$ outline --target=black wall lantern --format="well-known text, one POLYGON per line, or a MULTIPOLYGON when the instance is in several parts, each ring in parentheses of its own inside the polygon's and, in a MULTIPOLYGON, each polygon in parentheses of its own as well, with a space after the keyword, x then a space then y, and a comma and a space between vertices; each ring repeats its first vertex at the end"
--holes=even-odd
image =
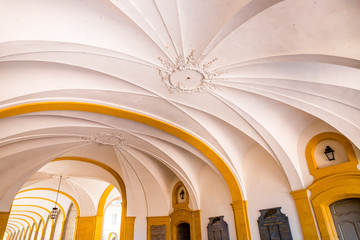
POLYGON ((180 193, 180 199, 184 199, 184 195, 185 193, 183 189, 182 189, 180 193))
POLYGON ((328 160, 331 161, 335 160, 334 151, 330 146, 327 146, 324 152, 328 160))
POLYGON ((50 214, 50 218, 53 219, 55 219, 57 216, 58 212, 57 203, 59 192, 61 182, 62 176, 60 176, 59 184, 58 187, 57 194, 56 198, 55 205, 52 209, 50 214))

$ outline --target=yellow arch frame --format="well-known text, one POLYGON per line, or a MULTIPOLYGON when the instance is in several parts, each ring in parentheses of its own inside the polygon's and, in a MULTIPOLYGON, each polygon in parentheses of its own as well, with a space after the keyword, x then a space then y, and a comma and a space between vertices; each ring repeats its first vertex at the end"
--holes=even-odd
POLYGON ((18 230, 18 234, 20 234, 21 230, 20 229, 16 224, 9 222, 7 223, 7 227, 11 227, 14 231, 15 232, 14 235, 18 235, 15 233, 17 233, 14 227, 16 227, 18 230))
MULTIPOLYGON (((26 222, 26 223, 28 226, 28 231, 31 232, 32 228, 30 224, 27 220, 21 218, 13 217, 10 216, 9 219, 10 222, 11 220, 15 222, 17 222, 23 226, 24 236, 25 236, 27 232, 24 231, 26 231, 26 227, 24 225, 17 221, 18 220, 20 220, 26 222)), ((25 240, 25 237, 24 238, 25 240)))
MULTIPOLYGON (((37 228, 37 224, 36 220, 32 217, 24 214, 21 214, 11 213, 11 216, 20 216, 30 218, 34 223, 35 225, 36 230, 37 228)), ((10 220, 10 217, 9 218, 10 220)))
MULTIPOLYGON (((58 192, 63 195, 70 199, 74 204, 76 208, 77 212, 77 216, 79 217, 80 213, 80 209, 78 204, 76 200, 70 195, 62 191, 54 190, 56 189, 46 188, 33 188, 29 189, 26 189, 19 192, 17 194, 32 191, 43 190, 45 191, 49 191, 58 192)), ((61 208, 63 217, 63 221, 65 221, 65 214, 64 210, 58 202, 57 205, 61 208)), ((64 224, 62 224, 61 235, 62 237, 64 229, 64 224)), ((76 230, 76 225, 75 228, 76 230)))
MULTIPOLYGON (((79 205, 78 204, 76 200, 70 195, 62 191, 60 191, 59 190, 59 194, 61 194, 69 198, 74 204, 77 210, 78 214, 80 213, 79 205)), ((58 190, 53 189, 49 188, 32 188, 30 189, 26 189, 19 192, 17 192, 19 193, 17 194, 22 193, 30 191, 34 191, 41 190, 49 191, 58 192, 58 190)))
POLYGON ((14 235, 16 235, 16 229, 12 226, 16 226, 18 228, 17 226, 10 223, 10 225, 8 222, 7 227, 8 228, 9 228, 13 230, 14 232, 13 236, 14 235))
POLYGON ((247 205, 243 198, 240 186, 229 167, 215 151, 199 139, 187 132, 170 124, 148 116, 122 109, 92 103, 74 102, 40 102, 38 103, 31 103, 19 105, 3 109, 0 110, 0 119, 23 114, 34 112, 59 110, 82 111, 108 115, 135 121, 154 127, 177 137, 183 140, 196 148, 206 156, 215 166, 219 171, 226 182, 232 198, 236 233, 238 239, 251 239, 247 210, 247 205))
MULTIPOLYGON (((16 198, 13 200, 29 199, 38 199, 51 202, 55 204, 56 202, 50 199, 41 197, 18 197, 20 198, 16 198)), ((63 219, 65 219, 65 213, 64 209, 61 204, 57 203, 57 204, 61 210, 62 211, 63 219)))
MULTIPOLYGON (((4 231, 10 236, 6 239, 11 239, 12 235, 12 234, 11 230, 7 229, 4 231)), ((4 237, 5 237, 5 236, 4 235, 4 237)))
POLYGON ((334 132, 324 132, 313 137, 306 146, 306 157, 310 173, 315 177, 314 183, 308 188, 311 192, 311 200, 317 222, 322 239, 327 240, 334 240, 338 239, 337 233, 335 228, 334 223, 329 207, 334 202, 348 198, 360 198, 360 173, 356 166, 360 163, 359 162, 356 157, 355 153, 349 140, 344 136, 334 132), (346 151, 349 161, 344 163, 319 169, 317 168, 314 153, 316 145, 323 141, 329 139, 336 140, 342 144, 346 151))
MULTIPOLYGON (((125 184, 119 174, 113 169, 107 165, 101 162, 89 158, 72 156, 63 156, 65 157, 60 157, 56 158, 50 162, 61 161, 76 161, 88 163, 92 164, 104 169, 106 171, 110 173, 116 180, 119 185, 120 189, 120 192, 122 200, 121 226, 120 240, 121 239, 125 239, 126 229, 125 222, 127 214, 127 198, 125 184)), ((110 190, 110 185, 105 191, 103 194, 99 203, 99 205, 97 211, 97 215, 100 215, 100 212, 103 211, 104 205, 108 194, 112 191, 110 190), (106 197, 104 194, 107 194, 106 197)), ((101 237, 101 231, 99 235, 99 225, 96 232, 95 230, 95 239, 101 237)))
POLYGON ((313 207, 322 239, 328 240, 338 239, 337 234, 332 216, 329 207, 334 202, 348 198, 360 198, 360 174, 355 175, 345 176, 335 176, 329 177, 324 180, 318 182, 311 186, 310 189, 312 194, 311 198, 313 207))
POLYGON ((309 142, 306 147, 305 153, 308 166, 310 173, 314 176, 315 180, 331 175, 338 172, 352 172, 356 167, 358 163, 355 153, 349 140, 344 136, 334 132, 324 132, 313 137, 309 142), (335 140, 342 144, 346 151, 349 161, 344 163, 324 168, 317 168, 316 160, 315 159, 314 152, 316 147, 320 142, 326 140, 335 140))

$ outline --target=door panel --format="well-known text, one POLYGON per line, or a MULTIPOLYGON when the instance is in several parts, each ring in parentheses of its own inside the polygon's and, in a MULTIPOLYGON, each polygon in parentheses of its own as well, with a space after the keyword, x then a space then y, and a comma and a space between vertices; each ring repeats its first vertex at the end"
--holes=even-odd
POLYGON ((352 198, 350 199, 345 199, 334 203, 329 206, 330 208, 339 239, 342 240, 360 240, 360 198, 352 198))

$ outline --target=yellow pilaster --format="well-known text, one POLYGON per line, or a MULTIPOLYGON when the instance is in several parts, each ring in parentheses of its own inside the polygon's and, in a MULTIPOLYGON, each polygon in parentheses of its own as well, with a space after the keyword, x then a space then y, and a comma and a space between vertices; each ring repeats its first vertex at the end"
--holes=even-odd
POLYGON ((78 217, 77 220, 77 227, 76 231, 75 240, 94 240, 95 234, 96 220, 96 216, 93 216, 89 217, 78 217))
POLYGON ((0 239, 3 239, 5 232, 8 220, 10 213, 8 212, 0 212, 0 239))
POLYGON ((251 238, 250 230, 249 225, 247 207, 247 202, 245 201, 236 201, 231 204, 233 210, 237 239, 240 240, 246 240, 244 239, 250 240, 251 238))
POLYGON ((94 240, 101 240, 101 236, 103 223, 103 216, 101 215, 99 215, 95 217, 95 225, 94 240))
POLYGON ((126 233, 126 224, 127 208, 127 203, 128 202, 124 201, 121 203, 122 207, 121 218, 120 235, 120 240, 125 240, 126 238, 125 239, 126 233))
POLYGON ((126 217, 126 229, 125 240, 133 240, 134 238, 134 227, 135 217, 126 217))
POLYGON ((165 225, 166 227, 166 240, 170 240, 170 230, 171 232, 170 223, 170 217, 168 216, 158 216, 154 217, 147 217, 147 240, 150 240, 151 238, 151 226, 154 225, 165 225))
POLYGON ((308 189, 302 189, 304 190, 300 190, 291 192, 292 195, 295 201, 301 226, 302 228, 303 236, 305 240, 318 240, 319 238, 315 222, 315 219, 311 209, 311 205, 308 197, 307 190, 308 189))
POLYGON ((195 233, 195 240, 199 240, 203 239, 201 237, 201 223, 200 214, 200 210, 197 210, 192 212, 193 217, 193 221, 195 233))

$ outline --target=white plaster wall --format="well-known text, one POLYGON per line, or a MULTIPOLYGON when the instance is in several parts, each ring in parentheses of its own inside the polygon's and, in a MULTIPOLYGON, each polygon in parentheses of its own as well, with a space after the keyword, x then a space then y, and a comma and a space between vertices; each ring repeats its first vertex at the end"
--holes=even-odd
POLYGON ((40 220, 39 224, 38 225, 38 229, 37 236, 36 240, 40 240, 43 233, 43 228, 44 222, 40 220))
POLYGON ((49 218, 48 218, 45 229, 46 229, 45 231, 45 235, 44 239, 50 239, 50 236, 52 224, 52 220, 49 218))
POLYGON ((207 232, 207 226, 209 222, 209 217, 224 216, 224 220, 228 223, 229 229, 230 239, 236 239, 233 213, 232 208, 230 204, 232 202, 231 197, 225 182, 213 169, 206 165, 199 174, 199 193, 200 197, 201 217, 202 239, 208 239, 207 232))
POLYGON ((58 215, 57 220, 55 227, 55 231, 53 236, 53 240, 60 240, 61 235, 62 231, 62 225, 64 220, 63 217, 61 210, 60 210, 58 215))
POLYGON ((246 191, 246 195, 245 197, 248 202, 248 211, 251 234, 253 240, 260 239, 257 220, 260 215, 259 210, 268 208, 281 207, 281 211, 288 217, 293 238, 293 239, 298 240, 303 239, 301 228, 296 208, 295 203, 290 193, 291 191, 288 181, 282 169, 279 165, 264 149, 259 146, 255 146, 250 149, 243 160, 243 168, 242 177, 246 191))
POLYGON ((63 234, 64 234, 62 240, 73 240, 75 236, 76 219, 77 213, 76 207, 72 204, 71 205, 68 210, 68 213, 66 225, 64 227, 65 230, 63 234))

